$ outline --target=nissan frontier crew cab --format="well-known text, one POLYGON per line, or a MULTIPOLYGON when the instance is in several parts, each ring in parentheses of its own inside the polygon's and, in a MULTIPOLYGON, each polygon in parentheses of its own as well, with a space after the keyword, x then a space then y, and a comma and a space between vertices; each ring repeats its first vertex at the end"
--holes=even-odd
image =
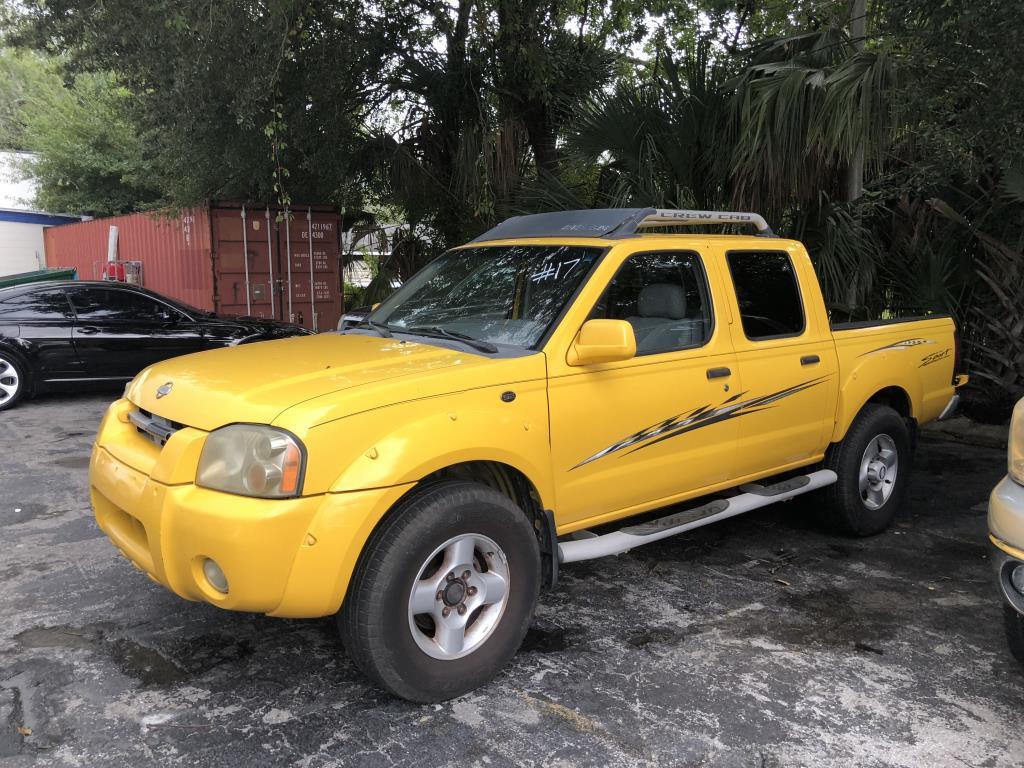
POLYGON ((368 676, 399 697, 422 703, 450 698, 487 682, 516 652, 529 626, 540 589, 572 562, 614 554, 801 494, 817 493, 819 514, 840 531, 857 536, 879 533, 891 522, 906 492, 916 428, 955 408, 957 346, 953 322, 945 316, 831 326, 811 261, 799 242, 776 238, 757 214, 612 208, 515 217, 432 262, 351 329, 193 354, 153 365, 137 376, 103 419, 90 462, 91 497, 99 526, 131 562, 179 596, 229 609, 287 617, 336 616, 347 652, 368 676), (754 236, 693 234, 692 224, 754 226, 754 236))

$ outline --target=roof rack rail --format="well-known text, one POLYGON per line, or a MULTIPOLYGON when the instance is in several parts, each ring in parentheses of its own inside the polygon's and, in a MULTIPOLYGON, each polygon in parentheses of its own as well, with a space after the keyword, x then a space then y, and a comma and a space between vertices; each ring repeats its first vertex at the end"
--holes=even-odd
POLYGON ((638 229, 661 226, 692 226, 726 224, 745 224, 755 226, 758 236, 775 237, 763 217, 756 213, 643 208, 592 209, 543 213, 509 218, 476 238, 473 242, 534 237, 563 237, 570 236, 618 239, 635 235, 638 229))
POLYGON ((759 236, 774 237, 774 233, 761 215, 750 212, 710 211, 696 210, 656 209, 653 213, 647 215, 637 224, 637 228, 642 228, 658 226, 679 226, 729 224, 749 224, 755 227, 759 236))

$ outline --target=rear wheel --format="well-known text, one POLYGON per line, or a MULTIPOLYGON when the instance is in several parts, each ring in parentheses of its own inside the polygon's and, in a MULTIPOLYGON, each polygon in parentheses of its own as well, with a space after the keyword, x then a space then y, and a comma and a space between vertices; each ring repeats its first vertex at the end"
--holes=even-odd
POLYGON ((831 446, 827 454, 824 466, 836 472, 838 481, 825 489, 824 497, 829 523, 838 532, 855 536, 867 536, 879 533, 890 525, 900 506, 906 490, 911 462, 909 433, 904 419, 894 410, 886 406, 869 403, 858 414, 842 441, 831 446))
POLYGON ((4 410, 12 407, 18 403, 23 397, 28 384, 27 376, 20 362, 11 355, 7 353, 0 352, 0 410, 4 410))
POLYGON ((469 482, 446 482, 431 486, 400 504, 367 544, 338 620, 344 645, 357 665, 369 677, 395 695, 416 702, 436 702, 457 696, 488 682, 516 652, 530 624, 540 586, 540 558, 537 539, 526 515, 507 497, 483 485, 469 482))

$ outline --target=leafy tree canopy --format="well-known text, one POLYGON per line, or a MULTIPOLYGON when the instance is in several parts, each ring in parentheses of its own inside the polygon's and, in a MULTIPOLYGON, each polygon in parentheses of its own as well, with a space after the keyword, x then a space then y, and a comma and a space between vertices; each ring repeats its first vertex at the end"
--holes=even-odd
POLYGON ((19 6, 7 25, 9 43, 48 54, 55 69, 25 55, 0 59, 16 75, 0 86, 0 137, 10 146, 38 146, 44 194, 85 189, 77 204, 105 211, 160 204, 187 205, 213 198, 333 201, 367 226, 366 205, 400 212, 407 226, 380 267, 381 292, 441 249, 462 242, 508 214, 557 207, 644 204, 759 209, 782 232, 806 240, 835 312, 856 315, 935 309, 954 311, 965 329, 968 353, 987 379, 1008 392, 1024 388, 1024 317, 1018 287, 1024 244, 1024 51, 1024 19, 1017 0, 439 0, 206 2, 50 0, 19 6), (38 117, 61 114, 60 127, 38 117))

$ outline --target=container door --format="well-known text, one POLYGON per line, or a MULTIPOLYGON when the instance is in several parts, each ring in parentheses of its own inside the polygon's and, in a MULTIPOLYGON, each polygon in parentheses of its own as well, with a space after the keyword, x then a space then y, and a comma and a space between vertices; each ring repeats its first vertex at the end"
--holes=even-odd
POLYGON ((283 299, 283 318, 315 331, 335 330, 342 313, 340 273, 339 218, 334 212, 308 209, 293 209, 290 221, 284 219, 279 223, 280 254, 284 267, 282 275, 286 289, 283 299))
POLYGON ((228 315, 248 315, 269 319, 280 319, 271 271, 277 272, 273 219, 269 219, 270 235, 268 240, 268 220, 264 210, 218 209, 213 212, 217 278, 218 312, 228 315))

